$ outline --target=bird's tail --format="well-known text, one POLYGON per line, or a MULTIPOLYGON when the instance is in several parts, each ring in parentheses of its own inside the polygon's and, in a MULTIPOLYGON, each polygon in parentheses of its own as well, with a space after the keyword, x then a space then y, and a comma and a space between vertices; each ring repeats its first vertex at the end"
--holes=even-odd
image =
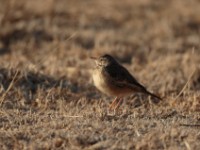
POLYGON ((139 90, 137 90, 143 93, 147 94, 154 98, 154 99, 151 100, 155 103, 159 103, 160 99, 161 100, 163 99, 158 96, 150 92, 143 86, 137 82, 137 87, 139 87, 139 90))
POLYGON ((157 103, 161 100, 163 99, 158 96, 146 90, 146 93, 152 97, 156 99, 151 100, 155 103, 157 103))

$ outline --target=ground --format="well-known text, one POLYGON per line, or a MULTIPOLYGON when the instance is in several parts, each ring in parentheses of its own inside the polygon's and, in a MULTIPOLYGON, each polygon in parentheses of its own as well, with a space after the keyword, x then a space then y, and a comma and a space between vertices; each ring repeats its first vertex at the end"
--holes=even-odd
POLYGON ((200 149, 200 17, 200 0, 161 0, 157 1, 151 0, 72 0, 47 0, 43 1, 37 0, 0 0, 0 122, 0 143, 1 149, 104 149, 135 149, 144 150, 148 149, 195 150, 200 149), (115 97, 109 97, 101 93, 94 87, 91 76, 94 63, 90 56, 99 56, 106 53, 110 54, 126 67, 146 88, 164 99, 157 104, 152 103, 151 98, 137 93, 126 97, 119 110, 113 112, 108 111, 108 106, 115 97))

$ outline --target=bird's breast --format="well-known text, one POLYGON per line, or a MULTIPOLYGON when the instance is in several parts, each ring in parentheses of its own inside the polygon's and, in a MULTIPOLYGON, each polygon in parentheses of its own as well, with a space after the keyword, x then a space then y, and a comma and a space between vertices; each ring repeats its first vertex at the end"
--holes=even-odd
POLYGON ((109 81, 108 77, 104 74, 103 74, 102 70, 100 70, 96 69, 98 70, 94 70, 93 75, 93 80, 94 84, 97 88, 98 89, 103 93, 110 96, 122 96, 127 94, 127 92, 130 92, 130 89, 127 89, 123 87, 123 88, 117 86, 113 83, 109 81))
POLYGON ((94 84, 101 92, 105 93, 107 85, 102 74, 100 70, 94 70, 93 75, 93 80, 94 84))

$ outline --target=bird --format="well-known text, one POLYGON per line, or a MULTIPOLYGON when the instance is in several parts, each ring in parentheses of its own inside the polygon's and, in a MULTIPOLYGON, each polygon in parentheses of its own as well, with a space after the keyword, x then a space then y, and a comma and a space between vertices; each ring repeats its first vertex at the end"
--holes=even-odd
POLYGON ((135 93, 143 93, 152 97, 158 100, 158 102, 162 99, 158 96, 150 92, 141 84, 137 81, 133 75, 115 59, 110 55, 109 54, 105 54, 99 57, 90 57, 95 60, 95 64, 96 64, 92 72, 92 76, 95 87, 100 91, 105 94, 109 96, 114 96, 115 98, 112 102, 109 107, 109 110, 114 110, 118 109, 123 100, 123 97, 135 93))

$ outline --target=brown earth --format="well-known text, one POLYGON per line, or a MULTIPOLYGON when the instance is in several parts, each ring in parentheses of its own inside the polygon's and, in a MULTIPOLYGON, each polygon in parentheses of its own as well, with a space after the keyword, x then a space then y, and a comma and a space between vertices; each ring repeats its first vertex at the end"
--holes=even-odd
POLYGON ((157 1, 149 0, 74 0, 70 1, 64 0, 0 0, 0 132, 0 149, 94 149, 98 150, 105 149, 144 149, 196 150, 200 149, 200 17, 200 0, 161 0, 157 1), (142 83, 151 91, 164 98, 158 105, 152 104, 149 98, 143 95, 137 94, 124 98, 124 102, 118 111, 108 113, 107 109, 113 98, 102 94, 92 85, 91 72, 94 63, 89 56, 98 56, 106 53, 111 54, 120 62, 142 83))

